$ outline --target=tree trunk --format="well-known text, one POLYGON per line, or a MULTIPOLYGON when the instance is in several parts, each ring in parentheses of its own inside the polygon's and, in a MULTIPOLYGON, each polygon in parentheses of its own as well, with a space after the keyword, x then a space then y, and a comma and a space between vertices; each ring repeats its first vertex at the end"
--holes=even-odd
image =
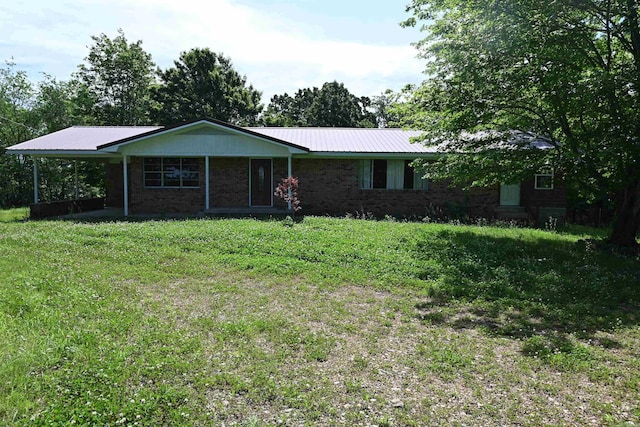
POLYGON ((637 235, 640 229, 640 179, 635 178, 627 186, 618 192, 616 196, 616 213, 613 225, 613 229, 608 241, 613 244, 620 246, 633 247, 638 247, 637 235))

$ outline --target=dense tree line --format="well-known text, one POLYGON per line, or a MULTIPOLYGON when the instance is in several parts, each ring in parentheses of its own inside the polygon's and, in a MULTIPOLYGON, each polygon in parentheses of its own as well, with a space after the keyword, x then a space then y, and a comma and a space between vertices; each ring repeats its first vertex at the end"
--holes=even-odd
MULTIPOLYGON (((266 111, 260 101, 262 93, 253 87, 234 67, 230 58, 205 48, 195 48, 182 53, 173 65, 164 70, 157 67, 149 53, 144 50, 141 41, 129 42, 120 29, 113 39, 104 34, 92 37, 93 42, 84 61, 67 81, 58 80, 45 74, 43 80, 35 84, 30 81, 25 73, 9 62, 0 71, 0 176, 4 177, 0 189, 0 208, 29 204, 33 197, 33 158, 4 155, 5 148, 30 139, 74 125, 168 125, 203 117, 209 117, 242 126, 270 125, 275 126, 376 126, 376 116, 371 112, 372 100, 351 94, 340 82, 327 83, 320 89, 301 89, 293 98, 287 95, 274 96, 266 111)), ((75 163, 67 160, 37 159, 40 175, 40 196, 43 201, 73 198, 75 191, 74 179, 76 166, 78 170, 81 198, 104 193, 104 169, 102 163, 86 161, 75 163)))
POLYGON ((287 94, 273 96, 264 114, 263 121, 266 126, 287 127, 295 126, 304 127, 377 127, 376 114, 371 110, 372 102, 369 97, 358 97, 350 93, 344 85, 335 81, 325 83, 321 88, 313 87, 298 90, 293 97, 287 94))

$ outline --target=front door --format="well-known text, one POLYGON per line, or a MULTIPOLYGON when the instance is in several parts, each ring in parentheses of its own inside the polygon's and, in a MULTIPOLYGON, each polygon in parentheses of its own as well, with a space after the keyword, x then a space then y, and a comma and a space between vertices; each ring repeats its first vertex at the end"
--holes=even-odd
POLYGON ((520 183, 508 185, 506 184, 501 184, 500 189, 500 206, 520 206, 520 183))
POLYGON ((251 163, 250 170, 251 174, 250 183, 250 202, 251 206, 272 206, 273 187, 272 176, 272 159, 251 159, 251 163))

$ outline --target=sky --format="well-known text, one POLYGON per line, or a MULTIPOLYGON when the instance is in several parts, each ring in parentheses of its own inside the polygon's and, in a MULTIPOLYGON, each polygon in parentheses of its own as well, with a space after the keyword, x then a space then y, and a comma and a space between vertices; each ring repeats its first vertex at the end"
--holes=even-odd
POLYGON ((105 34, 113 39, 120 27, 130 43, 142 39, 144 49, 152 55, 155 63, 162 69, 170 67, 183 51, 198 47, 222 53, 231 58, 236 70, 247 77, 247 81, 262 92, 265 105, 274 94, 293 93, 302 88, 319 86, 328 81, 340 81, 356 96, 375 96, 387 89, 398 90, 410 83, 418 83, 423 80, 424 60, 417 58, 417 50, 410 44, 422 38, 420 32, 413 28, 401 28, 398 23, 410 16, 405 11, 406 0, 76 0, 5 0, 0 3, 0 60, 15 62, 17 70, 25 70, 33 81, 40 81, 43 72, 66 81, 88 54, 92 35, 105 34))

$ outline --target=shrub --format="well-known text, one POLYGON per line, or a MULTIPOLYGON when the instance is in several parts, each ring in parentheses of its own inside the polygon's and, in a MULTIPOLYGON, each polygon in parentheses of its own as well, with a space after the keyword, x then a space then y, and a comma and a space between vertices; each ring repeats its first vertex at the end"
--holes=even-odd
POLYGON ((300 202, 297 196, 298 184, 298 178, 290 176, 282 179, 275 190, 274 195, 279 198, 286 202, 291 204, 291 208, 294 213, 302 209, 300 202))

